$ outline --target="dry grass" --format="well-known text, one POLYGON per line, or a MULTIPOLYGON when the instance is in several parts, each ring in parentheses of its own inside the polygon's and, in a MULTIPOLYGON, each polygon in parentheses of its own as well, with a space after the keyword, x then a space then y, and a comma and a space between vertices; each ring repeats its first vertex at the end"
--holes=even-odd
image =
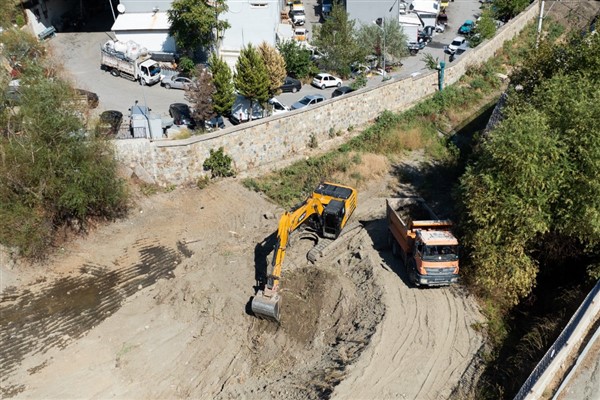
POLYGON ((397 137, 399 144, 405 149, 410 151, 418 149, 425 147, 425 142, 426 140, 423 136, 420 128, 414 127, 407 130, 397 129, 394 133, 397 137))
POLYGON ((389 171, 390 165, 387 157, 383 155, 368 153, 359 154, 353 151, 349 156, 349 158, 354 158, 359 157, 360 161, 344 171, 336 172, 332 177, 335 182, 344 182, 355 186, 356 187, 360 187, 361 183, 370 181, 385 175, 389 171))
POLYGON ((188 129, 184 127, 182 128, 181 128, 179 132, 175 133, 171 138, 171 139, 176 140, 180 140, 189 138, 192 136, 192 132, 188 129))

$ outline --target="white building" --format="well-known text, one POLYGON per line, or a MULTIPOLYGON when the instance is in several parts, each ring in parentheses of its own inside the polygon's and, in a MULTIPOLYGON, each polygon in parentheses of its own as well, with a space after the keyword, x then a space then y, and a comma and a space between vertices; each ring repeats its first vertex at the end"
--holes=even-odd
POLYGON ((170 52, 176 52, 176 47, 174 38, 169 35, 169 28, 170 26, 166 12, 156 12, 149 13, 141 12, 139 13, 127 12, 127 8, 124 13, 119 14, 115 22, 112 27, 112 30, 119 41, 125 42, 132 40, 151 51, 170 52))
MULTIPOLYGON (((250 43, 257 46, 264 41, 274 46, 276 42, 276 34, 280 18, 280 13, 284 5, 283 0, 226 0, 229 10, 221 15, 218 19, 227 20, 231 26, 223 34, 218 43, 218 52, 230 66, 234 66, 240 51, 243 47, 250 43)), ((168 35, 169 25, 166 11, 170 8, 172 0, 120 0, 118 15, 112 29, 119 40, 133 40, 139 43, 150 51, 157 51, 172 52, 176 50, 174 39, 168 35)))

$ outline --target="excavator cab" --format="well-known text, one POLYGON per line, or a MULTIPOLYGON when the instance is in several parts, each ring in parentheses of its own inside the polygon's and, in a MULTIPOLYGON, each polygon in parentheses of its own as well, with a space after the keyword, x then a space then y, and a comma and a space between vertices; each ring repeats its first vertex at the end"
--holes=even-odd
POLYGON ((323 212, 322 229, 323 229, 322 233, 323 237, 330 239, 336 239, 339 235, 342 229, 342 223, 344 218, 345 212, 345 204, 343 201, 335 200, 331 200, 329 204, 325 207, 323 212))

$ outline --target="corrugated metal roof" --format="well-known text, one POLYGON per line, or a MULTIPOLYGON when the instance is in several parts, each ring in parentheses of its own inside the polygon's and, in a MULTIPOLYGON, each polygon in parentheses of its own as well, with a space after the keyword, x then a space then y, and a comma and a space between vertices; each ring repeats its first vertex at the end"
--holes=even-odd
POLYGON ((166 12, 159 12, 155 13, 128 13, 120 14, 117 18, 111 29, 113 31, 151 30, 168 30, 170 26, 166 12))

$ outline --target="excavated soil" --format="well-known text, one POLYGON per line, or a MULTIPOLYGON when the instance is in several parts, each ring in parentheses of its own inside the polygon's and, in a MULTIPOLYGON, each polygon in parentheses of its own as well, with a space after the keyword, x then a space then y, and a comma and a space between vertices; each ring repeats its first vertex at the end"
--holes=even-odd
POLYGON ((280 325, 254 318, 248 313, 249 303, 255 292, 256 278, 268 262, 281 209, 257 193, 246 190, 235 180, 224 180, 203 190, 183 189, 139 199, 127 219, 104 226, 68 244, 43 265, 2 264, 0 372, 3 398, 106 398, 317 399, 394 398, 437 399, 450 397, 480 346, 482 338, 471 326, 481 319, 472 299, 456 289, 419 290, 408 285, 402 266, 385 247, 385 197, 396 193, 388 188, 389 177, 360 189, 359 207, 353 219, 362 224, 313 266, 305 257, 314 242, 296 239, 287 253, 282 279, 282 319, 280 325))

